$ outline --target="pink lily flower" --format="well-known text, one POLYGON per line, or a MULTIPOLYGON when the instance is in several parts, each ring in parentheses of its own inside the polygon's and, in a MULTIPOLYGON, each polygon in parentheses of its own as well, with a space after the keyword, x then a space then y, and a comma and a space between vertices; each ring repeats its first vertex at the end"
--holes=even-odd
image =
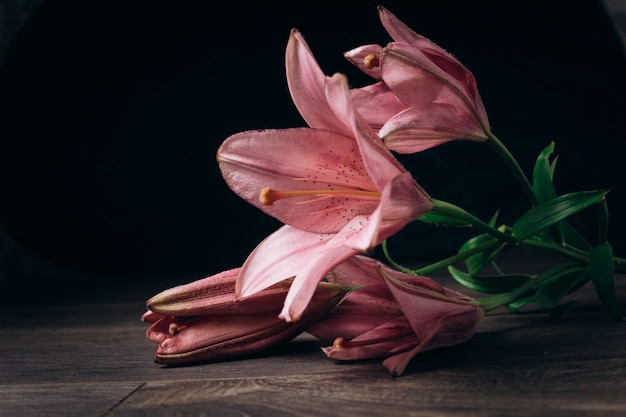
POLYGON ((328 357, 341 360, 384 358, 383 364, 393 376, 402 375, 411 360, 419 353, 427 350, 459 344, 471 338, 483 316, 483 311, 476 300, 446 288, 428 277, 408 275, 394 270, 375 260, 362 256, 356 256, 348 261, 336 267, 328 277, 329 282, 361 286, 345 296, 342 302, 323 318, 307 328, 307 332, 325 341, 334 341, 332 346, 322 348, 328 357))
POLYGON ((412 30, 384 7, 378 6, 380 21, 393 40, 385 47, 373 44, 361 46, 345 53, 346 58, 367 74, 379 81, 371 85, 353 90, 355 107, 384 141, 388 148, 400 153, 416 153, 456 139, 486 141, 491 131, 485 108, 478 92, 475 77, 464 65, 442 48, 412 30))
MULTIPOLYGON (((332 268, 357 253, 370 250, 414 220, 429 212, 433 206, 430 198, 354 111, 346 77, 340 74, 315 80, 323 81, 327 107, 335 115, 336 123, 317 121, 332 130, 317 128, 276 129, 241 132, 226 139, 218 150, 217 159, 224 178, 231 189, 249 202, 287 225, 265 239, 250 255, 244 264, 237 283, 236 293, 238 297, 248 296, 288 277, 295 277, 280 316, 289 322, 299 319, 318 284, 332 268)), ((289 88, 297 89, 292 83, 289 88)))
POLYGON ((242 268, 234 268, 206 278, 165 290, 147 301, 147 311, 142 317, 142 321, 152 323, 146 334, 149 339, 158 344, 155 359, 157 363, 176 365, 218 361, 258 353, 290 340, 302 332, 306 326, 317 320, 333 308, 350 289, 338 285, 323 282, 319 284, 308 307, 298 323, 289 323, 277 317, 289 287, 289 281, 284 281, 251 296, 236 300, 234 293, 236 279, 242 268))

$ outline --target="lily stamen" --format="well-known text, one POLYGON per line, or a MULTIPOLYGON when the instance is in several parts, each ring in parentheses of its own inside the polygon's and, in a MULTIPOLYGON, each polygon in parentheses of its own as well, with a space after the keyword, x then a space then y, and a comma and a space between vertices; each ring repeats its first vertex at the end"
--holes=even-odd
POLYGON ((168 328, 168 332, 170 336, 174 336, 184 329, 189 326, 189 324, 196 320, 196 316, 183 317, 171 316, 175 321, 169 324, 168 328))
POLYGON ((181 325, 177 323, 170 323, 168 327, 168 334, 169 332, 170 336, 173 336, 177 334, 186 327, 188 326, 184 325, 181 325))
POLYGON ((333 343, 333 348, 337 349, 358 347, 370 345, 384 342, 392 340, 397 340, 405 337, 412 336, 416 335, 412 332, 407 331, 406 333, 396 334, 386 337, 357 341, 348 341, 341 337, 336 338, 333 343))
POLYGON ((264 205, 272 205, 275 201, 286 198, 311 196, 316 197, 323 197, 331 195, 357 196, 360 198, 365 198, 380 199, 380 192, 376 191, 354 190, 339 189, 317 190, 296 190, 284 191, 276 190, 266 187, 260 191, 259 198, 260 202, 264 205))
POLYGON ((364 57, 363 60, 364 65, 367 69, 371 69, 375 67, 378 67, 380 63, 379 57, 375 54, 372 53, 364 57))

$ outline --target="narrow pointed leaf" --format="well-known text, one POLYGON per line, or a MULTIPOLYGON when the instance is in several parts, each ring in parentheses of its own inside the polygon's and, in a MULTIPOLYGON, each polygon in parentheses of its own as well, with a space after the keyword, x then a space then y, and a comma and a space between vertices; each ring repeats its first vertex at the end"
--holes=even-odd
MULTIPOLYGON (((554 151, 554 142, 550 142, 552 143, 541 152, 536 161, 533 172, 533 190, 539 203, 545 203, 557 197, 557 194, 553 184, 553 177, 556 161, 550 161, 554 151)), ((563 232, 561 222, 556 224, 539 233, 540 237, 547 242, 554 242, 560 244, 563 242, 563 232)))
POLYGON ((518 219, 513 226, 513 233, 518 240, 524 240, 536 234, 542 230, 596 203, 606 195, 607 191, 603 190, 595 191, 584 191, 563 195, 541 204, 529 210, 518 219))
POLYGON ((618 321, 622 321, 623 317, 618 306, 614 282, 614 270, 612 256, 612 249, 610 243, 605 243, 592 249, 589 255, 589 270, 594 287, 597 294, 604 307, 612 318, 618 321))
POLYGON ((539 203, 544 203, 556 197, 556 192, 553 183, 553 171, 550 159, 554 151, 554 142, 550 142, 552 143, 541 152, 536 161, 533 172, 533 190, 538 199, 539 203))
POLYGON ((519 298, 512 302, 506 305, 507 309, 512 312, 516 313, 523 307, 528 304, 532 303, 535 299, 535 298, 534 294, 532 294, 527 296, 519 298))
POLYGON ((537 289, 541 287, 545 282, 567 273, 571 271, 573 267, 581 268, 575 261, 566 261, 550 268, 537 276, 533 276, 531 280, 526 281, 516 288, 510 291, 480 300, 481 305, 488 311, 498 306, 506 305, 512 311, 516 311, 523 306, 535 300, 537 289))
POLYGON ((566 243, 578 249, 588 252, 590 251, 592 247, 582 235, 566 221, 562 222, 564 240, 566 243))
MULTIPOLYGON (((556 157, 551 163, 550 159, 554 151, 554 142, 550 142, 552 143, 542 151, 536 161, 533 173, 533 190, 539 202, 544 203, 552 199, 557 197, 556 191, 553 184, 553 179, 556 163, 556 157)), ((551 241, 561 244, 564 242, 576 248, 583 250, 587 252, 591 249, 591 245, 566 221, 561 221, 541 235, 544 240, 551 241)))
MULTIPOLYGON (((473 255, 466 259, 465 264, 469 274, 473 275, 478 273, 491 264, 499 255, 504 245, 499 245, 490 250, 477 253, 478 254, 473 255)), ((490 241, 495 240, 491 235, 483 234, 472 238, 465 242, 459 251, 459 253, 490 241)))
POLYGON ((572 292, 575 288, 579 288, 582 282, 587 282, 589 278, 588 274, 579 266, 573 266, 571 269, 565 270, 544 281, 536 293, 535 298, 536 303, 542 308, 549 309, 556 307, 564 296, 572 292))
POLYGON ((531 276, 521 274, 513 275, 474 276, 450 266, 448 270, 455 280, 466 287, 478 292, 496 294, 510 291, 533 279, 531 276))

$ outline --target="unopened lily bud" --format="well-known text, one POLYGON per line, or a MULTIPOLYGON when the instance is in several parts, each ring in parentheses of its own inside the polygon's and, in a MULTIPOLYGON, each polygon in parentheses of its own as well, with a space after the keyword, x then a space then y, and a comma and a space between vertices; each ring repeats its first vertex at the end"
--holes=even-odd
POLYGON ((235 283, 240 267, 193 282, 169 289, 151 298, 147 304, 149 309, 141 319, 152 324, 147 331, 147 337, 159 345, 154 359, 158 363, 176 365, 218 361, 260 352, 292 339, 299 334, 309 325, 330 311, 345 295, 350 289, 339 285, 322 282, 318 286, 308 307, 298 322, 287 322, 278 317, 289 288, 289 280, 277 284, 246 298, 236 299, 234 293, 235 283))

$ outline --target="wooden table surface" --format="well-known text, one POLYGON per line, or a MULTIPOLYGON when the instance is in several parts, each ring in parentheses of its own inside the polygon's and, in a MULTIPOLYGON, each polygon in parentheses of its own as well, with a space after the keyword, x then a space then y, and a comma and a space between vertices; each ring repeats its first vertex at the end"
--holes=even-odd
MULTIPOLYGON (((106 284, 78 286, 79 295, 59 292, 45 302, 28 291, 4 291, 0 317, 0 417, 54 416, 269 416, 273 417, 294 416, 482 416, 626 416, 626 324, 612 321, 598 302, 590 285, 572 297, 578 301, 566 316, 556 321, 544 313, 528 312, 517 314, 500 311, 489 314, 474 337, 463 345, 424 353, 415 358, 403 376, 393 379, 378 360, 344 363, 336 362, 325 357, 317 341, 304 334, 277 351, 242 360, 186 367, 170 368, 152 362, 156 346, 144 337, 148 325, 139 321, 146 299, 165 288, 158 281, 139 285, 106 284)), ((626 312, 626 277, 620 274, 616 278, 622 310, 626 312)))

